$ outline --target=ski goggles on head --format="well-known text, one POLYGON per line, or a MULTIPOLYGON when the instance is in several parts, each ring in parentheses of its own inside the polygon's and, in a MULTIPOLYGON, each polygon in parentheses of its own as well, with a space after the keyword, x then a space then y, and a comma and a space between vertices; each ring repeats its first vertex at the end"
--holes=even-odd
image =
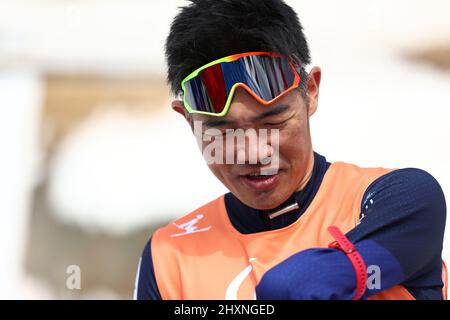
POLYGON ((199 68, 186 77, 181 83, 184 105, 188 112, 216 116, 225 116, 228 112, 236 87, 242 87, 260 103, 264 105, 268 105, 281 96, 299 86, 300 78, 291 59, 280 54, 267 52, 251 52, 233 55, 216 60, 199 68))

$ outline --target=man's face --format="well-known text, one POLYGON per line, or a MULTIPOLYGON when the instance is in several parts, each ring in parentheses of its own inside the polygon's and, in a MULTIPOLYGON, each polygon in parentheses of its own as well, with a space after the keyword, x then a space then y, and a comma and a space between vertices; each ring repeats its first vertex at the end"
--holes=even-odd
POLYGON ((257 209, 271 209, 276 207, 286 200, 296 191, 303 187, 309 177, 313 164, 313 156, 309 125, 309 116, 313 114, 317 106, 318 87, 320 80, 320 68, 312 71, 310 83, 308 87, 309 104, 302 96, 298 90, 291 91, 267 106, 262 105, 242 88, 237 88, 228 113, 225 117, 215 117, 197 114, 192 114, 191 125, 201 124, 202 134, 200 144, 203 154, 208 154, 212 143, 215 143, 214 152, 223 152, 220 158, 224 161, 209 161, 208 166, 213 173, 237 198, 250 207, 257 209), (225 136, 228 129, 241 129, 245 132, 250 129, 259 137, 264 130, 267 134, 261 139, 245 139, 245 144, 239 144, 235 139, 233 144, 225 136), (273 156, 268 164, 266 155, 273 156), (226 156, 234 161, 225 161, 226 156), (222 142, 223 148, 217 147, 222 142), (237 161, 239 155, 242 162, 237 161))

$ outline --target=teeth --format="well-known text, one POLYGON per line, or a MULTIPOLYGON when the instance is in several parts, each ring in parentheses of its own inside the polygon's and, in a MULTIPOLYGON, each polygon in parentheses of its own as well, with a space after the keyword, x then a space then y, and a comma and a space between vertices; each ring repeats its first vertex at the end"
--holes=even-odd
POLYGON ((269 168, 267 169, 261 169, 261 172, 257 172, 248 174, 248 176, 256 177, 257 176, 269 176, 276 175, 278 173, 278 169, 273 169, 269 168))
POLYGON ((276 168, 264 168, 262 169, 261 170, 260 176, 261 175, 276 175, 278 173, 278 169, 276 168))

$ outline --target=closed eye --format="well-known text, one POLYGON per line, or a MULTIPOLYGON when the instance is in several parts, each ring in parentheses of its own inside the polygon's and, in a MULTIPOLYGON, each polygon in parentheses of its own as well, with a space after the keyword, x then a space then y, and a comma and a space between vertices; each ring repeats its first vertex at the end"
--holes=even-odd
POLYGON ((278 126, 283 125, 290 120, 293 116, 292 116, 288 118, 283 120, 269 121, 264 123, 265 125, 270 126, 278 126))
POLYGON ((282 125, 283 124, 287 122, 287 120, 283 120, 285 121, 277 122, 269 122, 265 123, 265 125, 272 126, 282 125))

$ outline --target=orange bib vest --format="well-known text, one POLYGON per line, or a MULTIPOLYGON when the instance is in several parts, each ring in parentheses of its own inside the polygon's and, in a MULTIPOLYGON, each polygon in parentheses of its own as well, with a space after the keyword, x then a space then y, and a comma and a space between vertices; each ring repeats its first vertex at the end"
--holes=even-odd
MULTIPOLYGON (((326 229, 332 225, 337 226, 342 232, 346 233, 355 227, 359 221, 361 201, 367 187, 376 179, 392 170, 383 168, 362 168, 342 162, 332 163, 327 171, 316 195, 304 213, 292 224, 280 229, 250 234, 242 234, 233 227, 227 214, 223 196, 178 219, 155 232, 152 237, 151 248, 155 277, 162 299, 255 299, 255 288, 265 272, 295 253, 311 248, 326 247, 334 240, 326 229)), ((394 299, 409 300, 414 298, 403 286, 399 285, 371 297, 370 299, 394 299)), ((445 267, 443 273, 446 278, 445 267)))

